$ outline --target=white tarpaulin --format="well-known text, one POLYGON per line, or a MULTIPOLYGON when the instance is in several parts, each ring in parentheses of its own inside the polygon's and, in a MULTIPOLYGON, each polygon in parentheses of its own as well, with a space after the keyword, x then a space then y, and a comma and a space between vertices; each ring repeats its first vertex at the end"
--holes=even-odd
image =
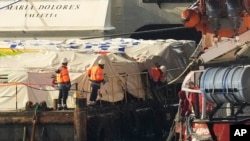
POLYGON ((7 77, 7 83, 0 83, 0 110, 12 110, 24 108, 27 101, 31 101, 34 103, 46 102, 48 107, 53 107, 53 100, 58 97, 58 90, 54 87, 52 87, 52 79, 51 77, 55 70, 60 66, 60 62, 62 58, 66 57, 70 60, 68 66, 72 83, 71 90, 67 102, 68 108, 73 108, 75 105, 75 84, 78 84, 78 89, 77 93, 84 95, 88 98, 90 95, 90 85, 88 77, 85 73, 87 69, 96 64, 100 58, 104 58, 106 62, 104 71, 106 76, 106 84, 101 86, 100 92, 103 96, 98 98, 107 102, 113 102, 124 101, 125 92, 129 92, 129 94, 136 98, 145 99, 145 93, 141 79, 141 71, 147 69, 157 62, 162 65, 165 65, 168 69, 168 82, 179 74, 180 74, 188 62, 188 58, 192 53, 195 48, 195 41, 158 40, 160 41, 124 39, 117 38, 118 39, 94 41, 96 42, 82 40, 60 41, 40 41, 36 40, 32 41, 1 41, 1 49, 6 49, 6 46, 11 44, 14 42, 21 46, 8 47, 12 51, 20 52, 20 54, 12 56, 0 56, 0 74, 7 77), (69 47, 73 44, 78 44, 79 48, 69 47), (66 47, 61 46, 58 50, 58 45, 62 45, 62 42, 66 47), (37 45, 31 45, 36 41, 37 45), (93 51, 85 51, 89 49, 93 51), (122 50, 119 49, 122 45, 122 50), (32 49, 32 51, 27 50, 32 49))
POLYGON ((8 75, 8 83, 0 84, 1 97, 0 102, 3 106, 0 107, 1 110, 7 109, 24 108, 27 101, 32 101, 33 103, 46 101, 48 107, 53 107, 53 99, 56 99, 58 95, 58 90, 52 86, 52 79, 51 77, 55 69, 59 67, 60 62, 62 58, 66 57, 70 60, 68 66, 70 73, 70 77, 73 85, 72 85, 69 97, 67 103, 68 107, 71 108, 75 106, 74 100, 75 86, 76 82, 78 85, 78 93, 84 93, 88 98, 90 95, 90 85, 88 77, 85 72, 90 67, 97 64, 97 63, 100 58, 104 58, 106 62, 104 71, 107 77, 106 80, 106 84, 102 86, 101 90, 102 96, 101 100, 111 102, 116 102, 124 99, 124 95, 123 86, 125 86, 125 82, 127 82, 127 91, 131 93, 134 96, 140 98, 144 98, 144 92, 142 89, 140 77, 133 75, 139 72, 139 69, 137 63, 125 59, 114 54, 110 54, 106 56, 95 54, 90 54, 78 53, 73 51, 53 52, 39 53, 24 53, 16 56, 0 57, 1 66, 0 73, 8 75), (129 76, 124 77, 120 75, 125 73, 129 76), (137 77, 136 81, 133 80, 137 77))

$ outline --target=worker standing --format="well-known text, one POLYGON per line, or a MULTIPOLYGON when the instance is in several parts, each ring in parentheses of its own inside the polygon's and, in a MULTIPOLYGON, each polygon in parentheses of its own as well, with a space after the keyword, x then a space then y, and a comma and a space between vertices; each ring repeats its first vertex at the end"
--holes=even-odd
POLYGON ((58 85, 59 91, 58 100, 57 109, 60 110, 67 110, 67 103, 68 93, 70 89, 71 85, 71 83, 68 70, 67 66, 68 64, 68 60, 67 58, 63 58, 61 62, 61 66, 60 68, 56 70, 57 76, 57 80, 56 78, 58 85))
POLYGON ((90 105, 94 105, 96 104, 96 100, 98 95, 98 91, 100 88, 101 83, 105 84, 104 75, 104 70, 105 60, 102 59, 98 61, 98 65, 96 65, 87 70, 87 74, 89 77, 91 84, 91 88, 92 88, 90 97, 89 102, 88 104, 90 105))

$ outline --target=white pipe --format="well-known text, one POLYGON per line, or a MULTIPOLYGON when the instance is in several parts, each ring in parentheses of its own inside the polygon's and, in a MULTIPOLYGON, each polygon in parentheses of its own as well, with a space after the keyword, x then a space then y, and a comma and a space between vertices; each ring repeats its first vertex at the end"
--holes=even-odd
POLYGON ((201 119, 205 119, 207 115, 206 114, 207 105, 206 104, 206 99, 205 101, 204 97, 202 97, 202 108, 201 119))

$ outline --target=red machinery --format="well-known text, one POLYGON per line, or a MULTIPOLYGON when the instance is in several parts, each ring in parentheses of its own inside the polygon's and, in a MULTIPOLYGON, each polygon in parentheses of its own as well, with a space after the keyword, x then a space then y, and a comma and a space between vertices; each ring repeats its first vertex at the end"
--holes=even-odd
POLYGON ((199 0, 196 2, 188 8, 183 12, 182 17, 184 24, 185 27, 196 27, 197 30, 202 32, 203 34, 210 33, 214 34, 216 38, 217 37, 231 37, 236 36, 246 31, 247 31, 250 26, 250 15, 249 17, 250 11, 250 0, 199 0))
POLYGON ((196 109, 200 109, 201 113, 194 111, 194 113, 185 117, 181 117, 176 121, 181 121, 176 124, 176 131, 180 133, 180 138, 184 141, 188 140, 197 141, 230 141, 230 126, 233 124, 249 124, 250 118, 250 94, 250 73, 249 60, 243 64, 239 62, 233 65, 224 66, 226 65, 213 67, 211 64, 221 62, 223 63, 231 61, 237 61, 240 57, 249 58, 250 56, 250 4, 250 0, 198 0, 185 10, 182 12, 182 19, 186 28, 195 27, 198 31, 202 32, 202 39, 200 43, 197 47, 196 53, 192 55, 193 60, 192 64, 198 65, 201 69, 191 71, 185 78, 182 85, 182 90, 186 92, 187 96, 190 92, 200 94, 204 97, 201 102, 197 97, 197 101, 204 103, 209 102, 213 104, 213 110, 208 112, 206 108, 206 104, 202 104, 202 107, 196 106, 196 109), (198 90, 192 90, 186 85, 192 80, 199 88, 198 90), (207 64, 211 65, 209 68, 207 64))

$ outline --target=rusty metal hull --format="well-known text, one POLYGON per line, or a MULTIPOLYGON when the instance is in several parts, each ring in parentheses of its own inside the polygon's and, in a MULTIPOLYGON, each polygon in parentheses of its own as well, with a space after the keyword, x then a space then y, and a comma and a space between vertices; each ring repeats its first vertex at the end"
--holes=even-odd
POLYGON ((161 140, 166 137, 169 131, 177 109, 177 106, 169 106, 165 107, 158 103, 153 101, 149 102, 140 102, 128 104, 90 107, 84 107, 80 109, 74 109, 63 111, 38 111, 36 115, 38 117, 34 125, 34 111, 12 112, 0 112, 0 132, 1 140, 5 141, 6 140, 18 141, 22 140, 49 141, 59 140, 64 141, 103 141, 108 141, 113 140, 120 141, 153 140, 151 139, 161 140))

